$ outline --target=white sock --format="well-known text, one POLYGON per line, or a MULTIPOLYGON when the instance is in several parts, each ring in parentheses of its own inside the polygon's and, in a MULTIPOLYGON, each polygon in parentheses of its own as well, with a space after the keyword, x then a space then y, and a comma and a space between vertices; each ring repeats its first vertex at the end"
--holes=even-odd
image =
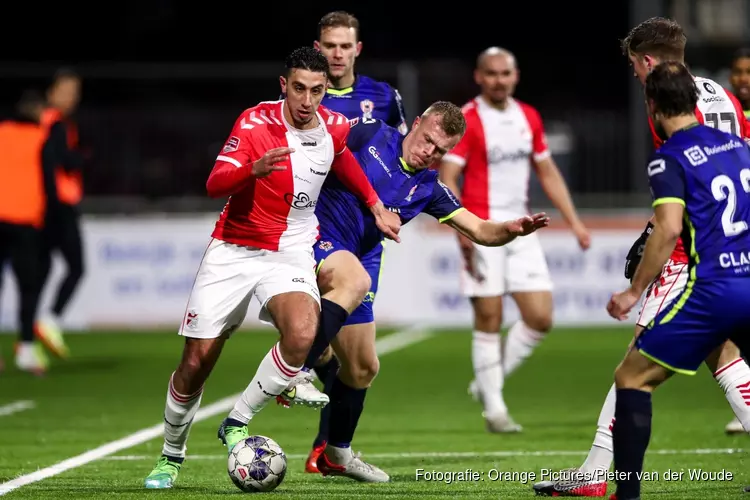
POLYGON ((613 445, 612 428, 615 420, 616 390, 614 383, 610 389, 607 395, 599 416, 597 424, 597 429, 593 443, 589 453, 580 469, 583 472, 593 472, 597 470, 609 470, 613 460, 613 445))
POLYGON ((510 329, 507 335, 505 346, 503 364, 504 375, 508 376, 524 362, 531 354, 544 337, 543 333, 532 329, 519 319, 510 329))
POLYGON ((482 397, 485 415, 490 416, 507 413, 507 408, 502 395, 504 377, 502 367, 500 337, 499 333, 490 333, 474 331, 472 341, 472 362, 476 381, 482 397))
POLYGON ((750 428, 750 368, 742 358, 739 358, 725 365, 713 374, 717 382, 724 391, 727 399, 736 416, 743 426, 746 431, 750 428))
POLYGON ((203 392, 203 388, 190 395, 183 395, 179 393, 174 389, 173 380, 174 373, 170 378, 166 401, 164 416, 164 443, 162 453, 169 456, 183 458, 185 457, 186 449, 186 444, 193 419, 200 405, 203 392))
POLYGON ((254 377, 229 414, 229 418, 245 423, 249 422, 270 400, 284 391, 292 380, 302 367, 292 367, 283 360, 278 342, 267 354, 261 362, 254 377))

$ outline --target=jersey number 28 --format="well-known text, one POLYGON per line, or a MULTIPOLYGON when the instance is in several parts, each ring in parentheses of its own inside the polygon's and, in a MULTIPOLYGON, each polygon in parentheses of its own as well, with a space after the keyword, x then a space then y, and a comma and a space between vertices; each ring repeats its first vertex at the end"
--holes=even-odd
MULTIPOLYGON (((711 182, 711 188, 712 194, 717 201, 722 201, 726 200, 727 204, 722 214, 721 220, 723 231, 726 237, 732 237, 740 234, 748 229, 748 223, 745 221, 733 221, 735 213, 737 198, 737 192, 735 184, 729 176, 722 174, 715 177, 711 182)), ((743 192, 750 195, 750 169, 747 168, 740 171, 740 181, 743 192)))

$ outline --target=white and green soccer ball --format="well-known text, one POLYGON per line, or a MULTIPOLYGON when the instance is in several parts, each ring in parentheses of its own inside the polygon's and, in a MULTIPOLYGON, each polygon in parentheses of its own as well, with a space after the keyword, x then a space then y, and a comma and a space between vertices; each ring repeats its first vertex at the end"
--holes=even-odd
POLYGON ((244 492, 270 492, 280 485, 285 476, 287 468, 287 458, 281 447, 273 439, 263 436, 251 436, 235 444, 228 457, 228 474, 235 485, 244 492))

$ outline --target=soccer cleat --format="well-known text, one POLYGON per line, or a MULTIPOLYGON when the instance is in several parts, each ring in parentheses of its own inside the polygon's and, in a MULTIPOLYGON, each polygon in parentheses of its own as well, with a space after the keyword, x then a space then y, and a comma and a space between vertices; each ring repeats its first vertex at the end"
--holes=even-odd
POLYGON ((586 475, 582 474, 580 475, 584 477, 575 477, 580 474, 577 468, 571 468, 560 471, 561 478, 554 481, 541 481, 534 484, 533 488, 537 496, 543 496, 560 497, 564 496, 575 497, 602 497, 606 496, 607 488, 607 482, 596 478, 592 478, 590 474, 586 475))
POLYGON ((227 453, 230 453, 231 451, 237 443, 249 437, 250 437, 248 430, 247 425, 237 426, 228 425, 226 418, 221 424, 218 430, 218 437, 227 448, 227 453))
POLYGON ((390 478, 389 475, 379 468, 363 461, 360 457, 359 453, 353 454, 346 464, 336 464, 329 459, 325 452, 322 452, 317 459, 317 465, 320 472, 323 476, 343 476, 361 482, 376 483, 389 482, 390 478))
POLYGON ((44 375, 48 369, 49 361, 41 345, 34 343, 17 343, 15 350, 15 362, 16 366, 19 370, 31 373, 38 376, 44 375))
POLYGON ((485 419, 486 430, 491 433, 520 433, 523 429, 521 425, 516 423, 509 414, 505 413, 491 416, 483 415, 485 419))
POLYGON ((305 472, 310 473, 318 473, 320 472, 317 465, 317 462, 320 456, 324 452, 327 443, 324 441, 322 444, 313 448, 307 458, 305 466, 305 472))
POLYGON ((736 417, 725 426, 725 433, 729 435, 737 434, 741 434, 746 432, 741 423, 736 417))
POLYGON ((313 383, 313 375, 308 372, 300 370, 290 382, 287 388, 280 395, 276 397, 277 403, 286 407, 293 405, 300 405, 315 408, 323 408, 329 403, 329 396, 318 390, 313 383))
POLYGON ((34 333, 38 340, 55 356, 62 359, 68 358, 69 354, 69 350, 64 340, 62 332, 56 322, 48 318, 36 320, 34 327, 34 333))
POLYGON ((181 459, 177 459, 173 457, 162 455, 158 460, 156 465, 144 482, 145 489, 167 489, 172 487, 179 473, 182 463, 181 459))

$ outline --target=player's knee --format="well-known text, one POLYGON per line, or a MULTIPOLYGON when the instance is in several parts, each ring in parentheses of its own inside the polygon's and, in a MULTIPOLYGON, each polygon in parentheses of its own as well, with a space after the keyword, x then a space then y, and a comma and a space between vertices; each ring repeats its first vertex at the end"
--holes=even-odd
POLYGON ((281 333, 282 335, 281 342, 286 361, 293 366, 302 366, 311 347, 316 334, 316 324, 310 321, 306 318, 290 318, 286 321, 281 333))
POLYGON ((179 365, 174 375, 176 384, 180 387, 185 388, 185 392, 193 390, 198 390, 203 384, 208 375, 212 369, 212 365, 208 355, 209 349, 208 342, 204 342, 194 339, 188 339, 179 365))
POLYGON ((614 380, 616 389, 621 389, 630 388, 628 385, 630 381, 627 372, 623 368, 623 364, 619 364, 615 370, 614 375, 614 380))
POLYGON ((348 382, 355 388, 360 389, 369 388, 379 372, 379 360, 377 356, 373 356, 372 358, 366 359, 361 359, 347 365, 346 370, 348 373, 348 382))
POLYGON ((499 332, 502 321, 502 312, 484 310, 477 308, 475 311, 474 325, 476 330, 490 333, 499 332))
POLYGON ((535 331, 542 333, 548 333, 552 328, 553 322, 551 313, 541 313, 532 315, 528 318, 524 318, 524 322, 527 326, 535 331))
POLYGON ((347 280, 346 286, 349 292, 349 297, 351 301, 352 308, 354 308, 364 300, 372 285, 372 280, 368 273, 362 268, 360 268, 357 273, 353 273, 347 280))

